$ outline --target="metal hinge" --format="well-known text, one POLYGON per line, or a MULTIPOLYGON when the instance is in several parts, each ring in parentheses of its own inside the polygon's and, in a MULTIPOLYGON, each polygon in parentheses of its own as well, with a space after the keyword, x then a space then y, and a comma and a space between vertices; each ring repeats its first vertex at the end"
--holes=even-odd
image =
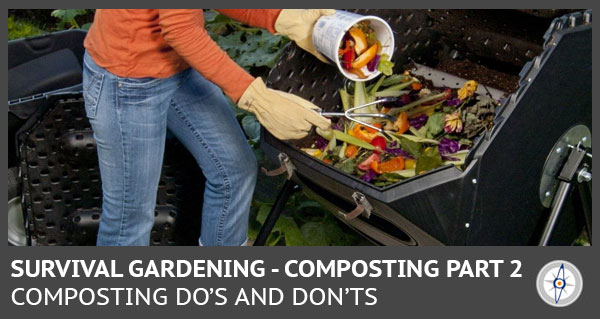
POLYGON ((356 205, 356 208, 350 212, 346 214, 342 213, 343 212, 338 212, 338 214, 342 215, 345 220, 351 220, 356 218, 361 215, 363 215, 367 218, 369 218, 371 214, 372 210, 372 205, 368 201, 365 195, 359 192, 354 192, 352 195, 356 205))
POLYGON ((284 173, 287 173, 288 177, 287 178, 288 180, 292 178, 294 170, 296 169, 295 167, 289 158, 285 153, 279 153, 278 157, 280 161, 281 165, 279 168, 272 170, 268 170, 263 167, 261 170, 265 175, 270 176, 276 176, 280 175, 284 173))

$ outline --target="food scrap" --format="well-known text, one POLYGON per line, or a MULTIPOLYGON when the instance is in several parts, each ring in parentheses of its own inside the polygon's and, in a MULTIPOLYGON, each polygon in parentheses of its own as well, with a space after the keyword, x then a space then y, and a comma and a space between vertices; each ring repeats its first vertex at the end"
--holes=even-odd
POLYGON ((379 71, 386 75, 391 75, 394 64, 389 60, 391 58, 386 54, 382 54, 382 45, 377 39, 375 32, 371 26, 369 21, 361 21, 350 28, 343 37, 339 47, 338 54, 342 67, 349 72, 356 75, 359 79, 364 79, 368 77, 364 73, 379 71))
MULTIPOLYGON (((350 86, 339 90, 344 111, 383 98, 390 102, 374 104, 360 112, 385 114, 395 118, 359 117, 360 113, 354 114, 362 123, 342 117, 332 119, 332 127, 328 130, 318 130, 310 148, 302 148, 304 152, 344 172, 380 187, 390 185, 446 165, 454 165, 461 168, 471 147, 478 136, 493 125, 494 110, 499 103, 492 98, 476 93, 478 85, 476 81, 467 81, 462 88, 454 89, 433 87, 407 71, 402 74, 383 75, 377 80, 369 83, 361 82, 352 82, 350 86), (382 129, 384 134, 376 129, 382 129)), ((362 56, 378 45, 367 25, 350 31, 344 49, 352 49, 339 54, 353 56, 362 56)), ((368 61, 355 59, 347 61, 349 67, 366 65, 374 59, 368 61)))

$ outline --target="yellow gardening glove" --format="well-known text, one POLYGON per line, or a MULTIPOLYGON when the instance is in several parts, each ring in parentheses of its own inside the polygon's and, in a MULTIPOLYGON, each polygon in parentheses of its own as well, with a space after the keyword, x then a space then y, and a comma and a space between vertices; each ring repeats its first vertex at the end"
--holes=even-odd
POLYGON ((260 123, 272 134, 280 140, 299 139, 305 137, 314 125, 322 129, 328 129, 331 124, 329 120, 319 115, 318 111, 320 108, 308 101, 292 94, 272 89, 266 87, 262 80, 259 76, 251 84, 242 95, 238 102, 238 107, 251 112, 255 114, 260 123))
POLYGON ((312 54, 322 61, 328 63, 327 59, 320 54, 314 47, 312 40, 312 34, 315 22, 322 16, 334 14, 336 10, 330 9, 283 9, 280 13, 275 23, 275 29, 277 33, 287 36, 296 43, 299 47, 312 54))

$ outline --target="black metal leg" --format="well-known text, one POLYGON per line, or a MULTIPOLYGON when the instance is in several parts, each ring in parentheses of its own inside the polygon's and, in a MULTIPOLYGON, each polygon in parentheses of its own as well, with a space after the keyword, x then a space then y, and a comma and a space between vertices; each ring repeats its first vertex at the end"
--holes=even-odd
POLYGON ((592 197, 591 182, 584 182, 578 184, 578 189, 580 197, 582 209, 584 215, 586 230, 587 231, 590 244, 592 244, 592 197))
POLYGON ((552 204, 551 209, 550 215, 546 224, 543 234, 539 243, 540 246, 547 246, 552 234, 555 225, 561 212, 563 206, 569 194, 571 188, 571 184, 565 181, 561 181, 552 204))
POLYGON ((286 181, 276 199, 274 204, 256 238, 253 246, 265 246, 266 241, 279 217, 291 195, 296 192, 300 188, 297 184, 290 180, 286 180, 286 181))

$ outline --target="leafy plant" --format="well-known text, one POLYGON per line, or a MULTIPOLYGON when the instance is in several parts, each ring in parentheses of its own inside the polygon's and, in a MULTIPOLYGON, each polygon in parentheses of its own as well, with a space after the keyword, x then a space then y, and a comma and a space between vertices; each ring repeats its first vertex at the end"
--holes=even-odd
MULTIPOLYGON (((321 246, 344 245, 363 245, 368 243, 352 231, 345 227, 328 211, 321 207, 319 203, 311 200, 302 193, 299 193, 292 196, 286 205, 285 209, 275 225, 272 232, 267 239, 267 245, 272 246, 278 245, 295 246, 321 246)), ((272 207, 273 203, 267 203, 255 202, 251 212, 249 232, 249 239, 255 240, 258 233, 272 207)))
POLYGON ((25 20, 18 19, 12 16, 8 16, 8 40, 18 39, 21 38, 30 37, 42 34, 43 30, 33 23, 25 20))
POLYGON ((89 13, 89 9, 57 9, 53 11, 50 15, 60 20, 59 21, 56 26, 57 30, 70 29, 74 28, 81 29, 89 29, 91 23, 86 23, 82 25, 79 24, 76 18, 85 15, 89 13))
POLYGON ((271 34, 259 28, 247 27, 221 14, 217 14, 213 11, 207 11, 205 14, 205 27, 215 42, 237 63, 244 68, 249 71, 253 68, 265 67, 272 68, 275 64, 280 56, 285 44, 289 42, 289 39, 285 37, 271 34))

